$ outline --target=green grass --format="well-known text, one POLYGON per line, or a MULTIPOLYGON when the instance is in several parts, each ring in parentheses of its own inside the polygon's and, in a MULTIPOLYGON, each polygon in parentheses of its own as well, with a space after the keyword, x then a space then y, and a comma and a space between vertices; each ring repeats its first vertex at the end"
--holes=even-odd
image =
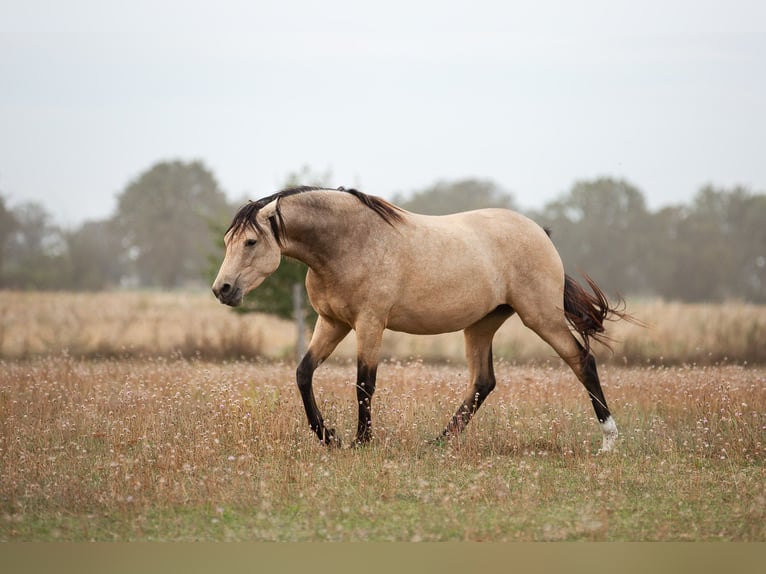
MULTIPOLYGON (((219 364, 191 361, 81 361, 61 356, 27 362, 6 362, 0 370, 0 541, 113 540, 379 541, 698 540, 766 541, 766 372, 738 367, 602 368, 605 391, 622 433, 616 453, 597 455, 600 434, 583 388, 557 363, 518 367, 503 362, 497 368, 499 385, 463 436, 442 447, 428 445, 451 416, 465 387, 465 371, 458 367, 389 363, 381 366, 373 408, 376 441, 363 449, 326 449, 307 431, 291 365, 242 362, 219 364)), ((356 425, 352 366, 330 364, 316 373, 317 399, 328 422, 349 442, 356 425)))
MULTIPOLYGON (((347 472, 347 461, 335 460, 346 455, 338 453, 320 469, 306 468, 313 480, 286 488, 288 495, 278 498, 267 493, 254 499, 207 504, 140 506, 135 508, 39 509, 29 515, 5 515, 2 533, 5 540, 160 540, 358 541, 375 540, 409 541, 450 540, 523 541, 536 540, 764 540, 763 469, 733 469, 720 465, 700 471, 697 464, 675 465, 667 469, 642 461, 565 461, 530 457, 528 462, 493 456, 482 465, 468 464, 456 469, 446 456, 430 456, 408 463, 405 472, 394 480, 388 478, 387 493, 378 492, 374 479, 365 485, 359 484, 359 474, 347 472)), ((375 470, 385 475, 387 466, 368 463, 377 453, 352 453, 369 479, 375 470)))

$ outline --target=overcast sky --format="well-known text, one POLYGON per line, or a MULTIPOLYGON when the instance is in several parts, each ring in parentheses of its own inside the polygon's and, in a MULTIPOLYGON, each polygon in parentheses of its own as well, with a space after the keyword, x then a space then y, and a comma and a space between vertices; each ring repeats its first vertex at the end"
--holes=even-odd
POLYGON ((750 186, 753 191, 766 192, 766 3, 762 0, 514 1, 332 1, 288 0, 214 1, 0 0, 0 191, 14 205, 30 199, 44 203, 59 224, 72 225, 113 214, 116 196, 135 177, 161 159, 204 160, 230 198, 261 197, 278 189, 288 174, 304 165, 333 174, 333 185, 353 186, 383 197, 422 188, 440 179, 487 177, 512 193, 523 207, 537 207, 569 190, 575 181, 604 175, 625 178, 644 192, 651 207, 688 201, 703 184, 750 186))

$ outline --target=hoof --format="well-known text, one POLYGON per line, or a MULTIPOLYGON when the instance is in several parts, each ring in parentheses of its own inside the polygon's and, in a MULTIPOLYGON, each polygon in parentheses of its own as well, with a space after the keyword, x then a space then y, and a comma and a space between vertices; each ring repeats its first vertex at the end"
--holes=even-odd
POLYGON ((340 438, 336 434, 334 429, 326 429, 323 434, 322 442, 326 445, 331 448, 340 448, 342 445, 340 438))
POLYGON ((603 436, 602 446, 598 453, 607 453, 613 451, 615 447, 619 433, 614 419, 610 416, 600 425, 602 430, 603 436))

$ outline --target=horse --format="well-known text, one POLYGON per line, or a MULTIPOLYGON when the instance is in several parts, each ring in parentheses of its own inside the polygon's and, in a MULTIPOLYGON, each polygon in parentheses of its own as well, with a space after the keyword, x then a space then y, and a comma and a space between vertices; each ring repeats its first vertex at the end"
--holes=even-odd
POLYGON ((284 254, 309 266, 305 282, 309 300, 318 316, 308 348, 297 368, 296 379, 311 431, 326 445, 341 446, 337 432, 326 426, 311 387, 314 372, 351 330, 355 330, 357 346, 356 395, 359 415, 354 445, 368 444, 372 438, 371 405, 375 389, 382 336, 385 329, 413 334, 434 334, 463 330, 469 382, 464 398, 438 438, 444 440, 461 433, 496 385, 492 353, 493 336, 503 323, 514 314, 558 353, 588 392, 602 433, 601 451, 611 451, 619 434, 603 393, 590 340, 604 341, 604 320, 626 318, 620 307, 611 304, 596 283, 584 274, 591 293, 564 271, 563 263, 546 230, 522 214, 507 209, 491 208, 440 216, 413 214, 383 199, 352 189, 304 186, 285 189, 239 208, 224 236, 225 255, 211 290, 220 302, 233 307, 277 269, 284 254))

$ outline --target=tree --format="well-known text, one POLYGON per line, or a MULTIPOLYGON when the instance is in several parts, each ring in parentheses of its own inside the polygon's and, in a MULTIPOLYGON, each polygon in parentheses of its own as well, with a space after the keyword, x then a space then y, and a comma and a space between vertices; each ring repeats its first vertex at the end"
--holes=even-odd
POLYGON ((450 182, 440 181, 427 188, 413 193, 408 197, 398 194, 393 198, 393 202, 407 210, 417 213, 433 215, 440 215, 490 207, 515 208, 515 204, 513 196, 491 181, 482 179, 465 179, 450 182))
POLYGON ((738 269, 739 294, 746 300, 761 303, 766 303, 766 195, 748 195, 745 208, 742 210, 740 219, 737 226, 737 247, 740 258, 738 269))
POLYGON ((688 282, 684 280, 684 276, 688 274, 687 264, 691 260, 690 253, 693 247, 684 240, 682 229, 689 214, 689 206, 669 206, 662 209, 652 215, 649 234, 651 243, 651 257, 648 262, 647 270, 648 282, 651 287, 652 293, 668 299, 684 299, 688 290, 688 282))
POLYGON ((200 161, 186 163, 175 161, 158 163, 129 184, 118 197, 118 206, 114 221, 121 238, 121 244, 133 264, 140 283, 149 286, 176 287, 188 282, 197 282, 204 273, 208 258, 215 248, 210 233, 210 222, 222 220, 230 210, 225 197, 213 175, 200 161))
POLYGON ((649 230, 650 220, 643 194, 635 187, 623 180, 601 178, 596 180, 577 182, 568 194, 546 205, 540 214, 533 215, 540 223, 552 230, 552 237, 569 272, 575 273, 581 270, 591 276, 609 292, 641 292, 650 289, 647 268, 648 262, 652 255, 649 230))
POLYGON ((2 224, 4 237, 3 286, 24 289, 57 289, 67 276, 66 255, 66 244, 61 231, 52 221, 51 216, 40 203, 28 202, 14 208, 10 214, 6 211, 2 224))
POLYGON ((694 301, 718 301, 730 298, 741 298, 756 302, 766 302, 766 196, 751 194, 746 188, 738 187, 728 190, 706 186, 699 191, 690 205, 676 222, 674 234, 677 245, 674 250, 676 255, 675 265, 669 281, 662 285, 660 295, 694 301))
POLYGON ((0 194, 0 288, 5 285, 4 275, 6 254, 10 248, 10 240, 17 229, 18 223, 12 211, 7 206, 5 197, 0 194))
POLYGON ((119 284, 124 275, 127 264, 126 257, 120 245, 120 238, 109 221, 93 221, 84 223, 80 228, 65 234, 68 254, 69 273, 70 277, 66 288, 89 291, 101 290, 119 284))

